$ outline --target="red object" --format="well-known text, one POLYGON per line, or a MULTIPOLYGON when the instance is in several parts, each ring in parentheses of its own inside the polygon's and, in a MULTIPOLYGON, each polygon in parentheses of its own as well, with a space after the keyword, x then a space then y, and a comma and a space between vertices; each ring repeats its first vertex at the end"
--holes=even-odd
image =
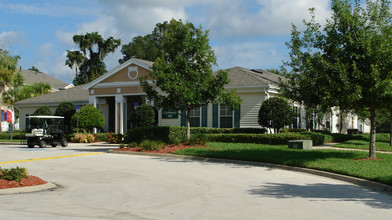
POLYGON ((8 123, 12 122, 12 112, 11 112, 7 110, 7 122, 10 122, 8 123))

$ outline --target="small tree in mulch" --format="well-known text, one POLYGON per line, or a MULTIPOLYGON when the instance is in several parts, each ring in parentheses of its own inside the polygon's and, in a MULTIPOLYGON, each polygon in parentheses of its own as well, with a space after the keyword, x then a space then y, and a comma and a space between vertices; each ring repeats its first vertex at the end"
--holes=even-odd
POLYGON ((76 113, 72 116, 71 123, 74 127, 77 127, 91 131, 94 128, 100 128, 104 126, 105 122, 105 118, 99 110, 92 105, 86 105, 80 109, 79 117, 79 121, 78 118, 77 113, 76 113))

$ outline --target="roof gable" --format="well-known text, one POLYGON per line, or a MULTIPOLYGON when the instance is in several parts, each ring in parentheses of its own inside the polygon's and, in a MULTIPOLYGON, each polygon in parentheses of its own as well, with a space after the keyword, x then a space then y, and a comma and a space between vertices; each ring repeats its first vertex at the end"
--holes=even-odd
POLYGON ((108 83, 117 83, 121 82, 121 83, 129 81, 130 82, 134 81, 139 82, 140 77, 147 76, 153 64, 153 62, 143 60, 134 58, 131 59, 116 67, 107 73, 103 75, 95 80, 87 84, 83 89, 87 90, 94 87, 98 84, 103 83, 103 84, 108 83))

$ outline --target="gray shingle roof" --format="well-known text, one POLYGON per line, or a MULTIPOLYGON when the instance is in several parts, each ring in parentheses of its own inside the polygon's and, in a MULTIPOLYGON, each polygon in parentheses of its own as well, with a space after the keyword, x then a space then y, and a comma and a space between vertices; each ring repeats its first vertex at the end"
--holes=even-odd
POLYGON ((32 104, 38 104, 43 103, 41 104, 54 103, 59 103, 64 101, 77 102, 88 102, 89 98, 89 96, 88 91, 82 88, 86 85, 84 84, 72 88, 58 91, 44 95, 39 96, 23 100, 20 101, 15 104, 17 105, 32 104))
POLYGON ((229 76, 230 82, 228 86, 264 86, 271 85, 278 86, 280 77, 283 81, 284 79, 285 78, 281 76, 261 69, 254 70, 241 67, 235 67, 225 70, 228 72, 229 76))
POLYGON ((57 89, 66 87, 68 84, 64 82, 45 73, 22 69, 21 72, 24 78, 24 83, 30 85, 34 83, 43 82, 47 82, 52 88, 57 89))

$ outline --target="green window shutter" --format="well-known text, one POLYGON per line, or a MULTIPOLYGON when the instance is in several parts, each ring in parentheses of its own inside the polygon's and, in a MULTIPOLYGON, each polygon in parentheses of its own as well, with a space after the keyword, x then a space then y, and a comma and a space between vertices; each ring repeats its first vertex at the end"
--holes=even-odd
POLYGON ((234 111, 234 128, 240 128, 240 111, 241 107, 240 105, 238 109, 234 111))
POLYGON ((25 117, 26 115, 25 122, 25 130, 26 132, 29 128, 29 125, 30 119, 27 117, 31 115, 30 114, 26 114, 25 117))
POLYGON ((201 110, 203 111, 201 113, 202 121, 201 127, 207 127, 207 104, 205 105, 203 105, 201 110))
POLYGON ((185 116, 186 110, 181 110, 181 126, 187 127, 186 126, 186 114, 185 116))
POLYGON ((213 121, 213 126, 214 128, 218 128, 219 127, 218 124, 218 116, 219 118, 218 111, 218 106, 217 104, 213 104, 213 119, 212 117, 213 121))

